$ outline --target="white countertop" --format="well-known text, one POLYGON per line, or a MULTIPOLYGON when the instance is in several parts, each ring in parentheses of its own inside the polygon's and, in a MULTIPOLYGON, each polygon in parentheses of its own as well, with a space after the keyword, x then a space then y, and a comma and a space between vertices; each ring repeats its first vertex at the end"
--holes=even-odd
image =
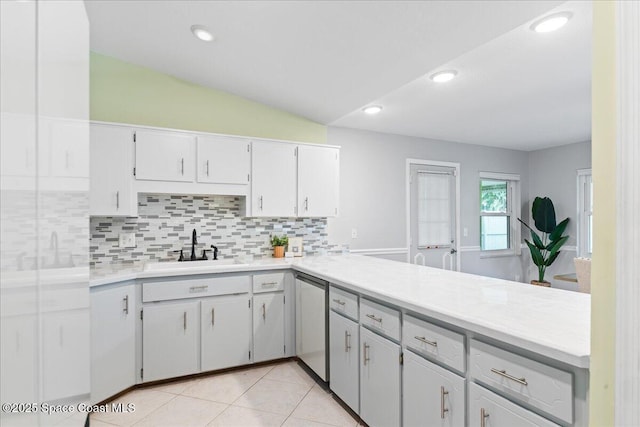
POLYGON ((588 369, 590 356, 590 295, 449 271, 358 255, 339 255, 286 259, 265 259, 242 265, 216 265, 213 261, 186 267, 144 271, 141 266, 123 269, 92 270, 91 287, 128 280, 157 277, 283 269, 292 269, 312 275, 391 304, 403 307, 411 311, 435 318, 470 331, 540 354, 576 367, 588 369))

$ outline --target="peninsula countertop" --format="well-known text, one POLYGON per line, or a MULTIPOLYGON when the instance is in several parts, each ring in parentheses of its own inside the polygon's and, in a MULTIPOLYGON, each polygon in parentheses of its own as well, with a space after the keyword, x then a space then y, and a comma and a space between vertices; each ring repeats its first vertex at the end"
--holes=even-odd
POLYGON ((534 286, 527 284, 358 255, 349 254, 285 259, 263 259, 244 264, 216 264, 212 261, 182 265, 167 264, 167 268, 146 269, 141 266, 93 270, 91 283, 92 287, 123 281, 159 277, 288 269, 306 273, 370 297, 530 351, 579 368, 589 369, 590 356, 590 320, 591 296, 587 294, 534 286))

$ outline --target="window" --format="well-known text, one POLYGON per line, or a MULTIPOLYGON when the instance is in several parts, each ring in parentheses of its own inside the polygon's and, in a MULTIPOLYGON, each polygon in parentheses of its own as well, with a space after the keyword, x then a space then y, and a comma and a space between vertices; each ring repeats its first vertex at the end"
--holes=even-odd
POLYGON ((577 225, 578 257, 591 257, 592 253, 593 207, 593 186, 592 173, 591 169, 578 170, 577 183, 578 181, 578 210, 577 215, 578 221, 577 225))
POLYGON ((424 248, 448 246, 452 244, 452 217, 454 213, 451 206, 454 181, 453 173, 437 171, 419 171, 417 175, 418 193, 418 248, 424 248))
POLYGON ((517 222, 520 208, 519 175, 480 172, 480 249, 488 254, 495 255, 520 255, 520 228, 517 222))

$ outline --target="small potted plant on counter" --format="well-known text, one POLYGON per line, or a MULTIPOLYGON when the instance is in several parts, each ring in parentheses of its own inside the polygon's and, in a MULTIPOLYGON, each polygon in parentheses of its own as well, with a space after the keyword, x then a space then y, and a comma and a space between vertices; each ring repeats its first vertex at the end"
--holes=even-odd
POLYGON ((569 236, 562 236, 569 221, 569 217, 556 224, 556 218, 554 206, 551 200, 547 197, 542 198, 536 197, 532 206, 532 216, 536 228, 543 234, 540 236, 527 224, 519 218, 518 219, 523 225, 529 229, 533 242, 524 239, 530 250, 531 256, 534 263, 538 269, 538 280, 532 280, 531 283, 535 285, 550 287, 550 283, 544 280, 545 271, 556 259, 560 253, 560 248, 568 241, 569 236))
POLYGON ((273 235, 270 240, 271 244, 274 249, 274 254, 272 255, 276 258, 280 258, 284 257, 285 248, 288 244, 288 237, 285 235, 281 236, 273 235))

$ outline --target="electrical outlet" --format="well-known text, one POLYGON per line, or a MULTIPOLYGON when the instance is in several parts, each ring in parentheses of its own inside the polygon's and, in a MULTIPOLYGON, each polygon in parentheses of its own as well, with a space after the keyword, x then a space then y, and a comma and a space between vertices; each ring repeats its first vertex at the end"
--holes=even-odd
POLYGON ((469 228, 465 227, 463 229, 463 237, 468 237, 468 229, 469 228))
POLYGON ((136 237, 135 233, 123 233, 119 234, 119 247, 122 248, 131 248, 136 247, 136 237))
POLYGON ((353 228, 351 232, 351 237, 352 239, 356 239, 358 236, 358 234, 357 229, 353 228))

